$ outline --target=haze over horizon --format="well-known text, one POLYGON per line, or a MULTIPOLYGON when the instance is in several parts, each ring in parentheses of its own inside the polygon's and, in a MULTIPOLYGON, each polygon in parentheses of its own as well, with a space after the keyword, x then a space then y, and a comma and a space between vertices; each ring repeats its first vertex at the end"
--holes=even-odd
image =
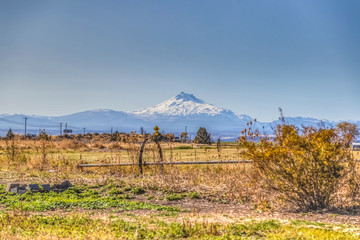
POLYGON ((360 82, 360 14, 360 2, 353 0, 346 1, 324 0, 313 1, 305 0, 300 2, 280 0, 276 1, 173 1, 150 2, 146 1, 65 1, 37 1, 25 2, 3 1, 0 10, 0 29, 2 33, 0 40, 0 100, 2 104, 0 114, 20 113, 30 115, 58 116, 99 108, 127 111, 142 109, 169 99, 182 91, 192 93, 197 97, 217 106, 264 121, 271 121, 278 118, 278 107, 282 107, 286 116, 299 116, 333 120, 360 120, 359 96, 360 82))

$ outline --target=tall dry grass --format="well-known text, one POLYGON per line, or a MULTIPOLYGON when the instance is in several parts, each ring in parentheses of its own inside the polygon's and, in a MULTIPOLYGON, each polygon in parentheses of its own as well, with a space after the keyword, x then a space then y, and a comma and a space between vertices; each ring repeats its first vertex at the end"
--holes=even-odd
MULTIPOLYGON (((14 142, 16 159, 9 158, 9 142, 0 139, 0 168, 4 171, 0 171, 1 183, 13 180, 44 182, 55 182, 61 179, 68 179, 77 184, 105 184, 110 181, 121 182, 131 185, 171 192, 196 192, 205 198, 216 201, 247 203, 268 208, 275 208, 281 205, 274 193, 263 187, 263 180, 256 175, 250 164, 208 165, 166 165, 163 172, 158 166, 145 166, 143 175, 140 175, 138 166, 101 168, 91 168, 81 169, 76 166, 80 163, 89 162, 118 163, 127 162, 138 163, 140 144, 136 139, 127 138, 125 142, 121 141, 105 141, 69 139, 27 140, 16 138, 14 142)), ((166 161, 185 161, 202 160, 206 161, 219 160, 219 156, 224 160, 238 159, 241 150, 236 145, 228 147, 205 146, 190 144, 165 142, 161 145, 166 161), (187 145, 188 149, 178 148, 187 145)), ((351 187, 344 188, 343 195, 339 195, 339 199, 345 199, 341 204, 345 206, 354 206, 354 202, 360 202, 360 179, 357 174, 353 179, 351 187), (343 197, 351 195, 351 199, 343 197)), ((158 161, 159 154, 155 143, 148 143, 144 153, 144 161, 158 161)))

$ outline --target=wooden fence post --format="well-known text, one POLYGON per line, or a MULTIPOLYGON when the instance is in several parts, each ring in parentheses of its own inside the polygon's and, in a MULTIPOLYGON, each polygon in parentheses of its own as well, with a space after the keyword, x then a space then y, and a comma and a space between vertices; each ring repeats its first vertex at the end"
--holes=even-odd
POLYGON ((163 156, 162 151, 160 144, 156 138, 155 137, 155 141, 157 145, 160 158, 160 169, 162 175, 164 172, 163 156))

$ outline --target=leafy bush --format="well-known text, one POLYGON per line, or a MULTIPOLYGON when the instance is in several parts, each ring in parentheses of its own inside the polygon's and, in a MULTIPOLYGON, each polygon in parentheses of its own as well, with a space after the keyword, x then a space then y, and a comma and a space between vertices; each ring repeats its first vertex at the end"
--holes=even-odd
POLYGON ((258 131, 251 131, 251 127, 244 131, 244 135, 240 139, 241 144, 246 148, 243 154, 244 157, 253 161, 254 170, 261 176, 270 188, 281 194, 284 199, 304 210, 313 210, 322 209, 330 206, 336 192, 342 184, 347 183, 350 175, 354 170, 356 161, 353 158, 346 142, 342 141, 343 137, 338 133, 338 129, 333 128, 327 129, 323 128, 303 127, 301 131, 294 126, 283 123, 282 125, 278 125, 275 130, 275 138, 266 137, 262 137, 259 143, 255 143, 251 140, 259 137, 258 131))
POLYGON ((184 194, 178 194, 174 193, 169 195, 168 195, 164 198, 168 201, 175 201, 183 199, 185 196, 184 194))
POLYGON ((189 191, 188 196, 190 199, 195 199, 200 198, 200 195, 198 193, 194 192, 190 192, 189 191))

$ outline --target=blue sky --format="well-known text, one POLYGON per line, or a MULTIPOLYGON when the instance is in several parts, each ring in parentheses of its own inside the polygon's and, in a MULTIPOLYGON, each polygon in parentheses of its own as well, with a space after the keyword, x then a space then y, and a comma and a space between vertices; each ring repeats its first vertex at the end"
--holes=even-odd
POLYGON ((36 1, 23 1, 1 0, 0 5, 0 103, 0 113, 18 113, 44 115, 59 115, 100 108, 128 111, 142 108, 159 103, 183 91, 188 92, 212 104, 255 117, 262 121, 274 120, 278 117, 278 107, 282 107, 286 116, 305 116, 335 120, 360 120, 360 0, 303 0, 299 1, 283 0, 196 1, 192 0, 165 1, 99 1, 88 0, 36 1))

